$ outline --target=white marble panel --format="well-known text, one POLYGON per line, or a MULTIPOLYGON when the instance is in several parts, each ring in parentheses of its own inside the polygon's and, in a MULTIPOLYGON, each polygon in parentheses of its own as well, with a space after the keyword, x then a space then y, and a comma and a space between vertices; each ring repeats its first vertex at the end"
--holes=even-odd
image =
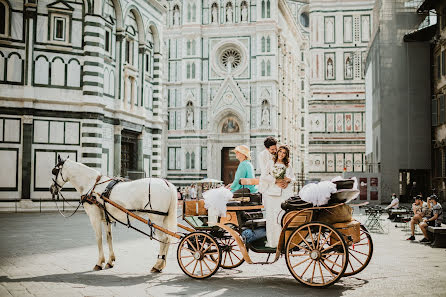
POLYGON ((35 177, 35 187, 40 188, 47 188, 51 185, 51 181, 52 177, 51 171, 55 164, 55 152, 45 152, 37 151, 35 155, 36 160, 35 161, 35 167, 34 171, 35 177))
POLYGON ((354 154, 354 171, 357 172, 361 172, 363 171, 362 166, 362 154, 358 153, 359 154, 354 154))
POLYGON ((311 127, 311 131, 314 132, 324 132, 325 130, 325 114, 311 114, 311 123, 310 121, 311 127))
POLYGON ((4 120, 2 119, 0 119, 0 141, 4 141, 3 136, 4 138, 3 132, 4 120))
POLYGON ((23 16, 24 14, 21 12, 13 12, 10 19, 12 20, 11 25, 11 36, 14 40, 15 39, 21 40, 23 36, 23 23, 24 25, 23 16))
POLYGON ((106 153, 102 153, 102 154, 101 170, 100 171, 102 175, 106 175, 107 177, 108 173, 108 154, 106 153))
POLYGON ((79 123, 73 122, 66 122, 65 125, 65 143, 68 144, 79 144, 79 123))
POLYGON ((4 131, 5 129, 4 141, 9 142, 20 142, 20 120, 16 119, 5 119, 4 125, 5 125, 4 131))
POLYGON ((143 164, 144 170, 146 177, 150 177, 151 172, 150 169, 150 158, 144 158, 143 164))
POLYGON ((34 120, 34 137, 33 141, 39 143, 48 143, 49 141, 48 136, 49 122, 47 121, 34 120))
POLYGON ((34 82, 37 84, 45 84, 45 85, 49 84, 49 63, 45 57, 41 56, 35 61, 35 65, 34 82))
POLYGON ((63 86, 65 83, 65 66, 64 62, 60 59, 58 58, 51 63, 51 85, 56 85, 63 86))
POLYGON ((64 141, 64 122, 59 122, 51 121, 50 124, 50 143, 61 143, 61 145, 64 141))
POLYGON ((22 60, 17 53, 12 54, 7 60, 7 81, 12 82, 21 82, 22 78, 22 60))
POLYGON ((345 165, 347 172, 352 172, 353 170, 353 154, 347 153, 349 154, 345 154, 345 165))
POLYGON ((342 154, 336 154, 336 171, 338 172, 342 172, 344 168, 344 155, 342 154))
POLYGON ((0 188, 11 188, 17 186, 16 179, 18 167, 17 169, 17 157, 18 159, 17 151, 0 150, 0 163, 2 166, 2 168, 7 168, 7 170, 0 170, 0 188))
POLYGON ((80 78, 81 72, 80 74, 81 67, 78 61, 72 59, 68 65, 67 78, 67 86, 74 87, 80 87, 80 78))
POLYGON ((335 170, 335 155, 333 154, 327 154, 327 172, 334 172, 335 170))

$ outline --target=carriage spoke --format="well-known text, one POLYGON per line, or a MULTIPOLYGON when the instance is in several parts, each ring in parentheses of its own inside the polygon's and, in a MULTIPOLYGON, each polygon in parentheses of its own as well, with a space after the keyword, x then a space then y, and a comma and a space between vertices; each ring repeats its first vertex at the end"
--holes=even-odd
POLYGON ((310 250, 299 245, 292 242, 291 241, 292 246, 293 244, 294 246, 300 248, 298 249, 302 249, 306 251, 307 252, 312 252, 310 250))
POLYGON ((226 263, 227 253, 225 253, 223 259, 223 263, 226 263))
POLYGON ((317 240, 316 249, 319 249, 320 239, 322 225, 319 225, 318 237, 317 240))
POLYGON ((328 256, 327 258, 331 257, 332 256, 341 256, 345 254, 342 253, 322 253, 322 255, 328 256))
POLYGON ((340 242, 342 241, 337 241, 336 243, 328 247, 321 251, 321 253, 323 253, 328 250, 342 243, 340 242))
POLYGON ((352 271, 355 271, 355 269, 354 269, 352 264, 349 258, 349 263, 348 263, 352 271))
POLYGON ((314 261, 313 270, 312 272, 311 283, 313 283, 314 275, 315 273, 316 261, 314 261))
POLYGON ((204 250, 203 249, 205 245, 205 243, 207 238, 205 237, 202 244, 200 248, 200 250, 204 250))
POLYGON ((190 245, 194 252, 196 252, 197 251, 193 244, 188 240, 190 239, 186 239, 186 240, 189 244, 189 247, 190 245))
POLYGON ((303 272, 301 276, 299 277, 302 278, 305 273, 314 261, 312 258, 312 261, 311 261, 303 272))
POLYGON ((327 241, 330 237, 333 232, 334 231, 329 231, 331 232, 327 235, 329 236, 326 236, 324 241, 320 246, 319 248, 323 247, 327 241))
POLYGON ((211 258, 213 257, 209 257, 209 259, 206 255, 203 259, 205 259, 210 260, 213 264, 217 264, 218 262, 213 259, 211 258))
POLYGON ((307 246, 309 249, 310 247, 310 245, 308 243, 305 239, 306 238, 302 238, 304 237, 299 233, 301 232, 298 232, 299 236, 300 236, 307 246))
POLYGON ((361 267, 364 263, 359 260, 356 256, 350 253, 350 257, 351 255, 355 260, 361 264, 361 267))
POLYGON ((329 273, 330 273, 334 278, 335 276, 332 271, 332 270, 331 268, 330 270, 324 262, 321 262, 322 264, 329 273))
POLYGON ((358 253, 363 255, 368 256, 368 254, 361 252, 357 250, 351 249, 349 249, 350 251, 358 253))
POLYGON ((354 244, 354 246, 358 246, 369 245, 369 243, 357 243, 359 244, 354 244))
POLYGON ((204 261, 200 260, 200 267, 201 275, 204 275, 203 272, 202 262, 204 261))
POLYGON ((234 263, 232 259, 231 253, 229 251, 228 255, 232 265, 234 265, 234 263))
POLYGON ((337 263, 330 260, 324 257, 321 258, 324 259, 324 260, 329 262, 335 265, 340 267, 341 268, 343 267, 337 263))
POLYGON ((298 263, 292 266, 292 268, 294 268, 303 263, 309 260, 310 259, 312 258, 309 257, 305 259, 306 260, 301 261, 298 263))
POLYGON ((318 264, 322 280, 322 283, 325 283, 323 274, 321 266, 320 261, 318 261, 318 264))
POLYGON ((313 234, 312 234, 310 226, 307 226, 308 232, 309 230, 309 235, 312 241, 311 243, 314 250, 316 248, 314 244, 314 241, 313 234))
POLYGON ((195 274, 195 270, 197 266, 198 262, 198 259, 195 264, 193 269, 192 274, 195 274))
POLYGON ((209 271, 212 271, 211 268, 210 268, 205 260, 206 259, 208 258, 204 257, 203 259, 203 263, 205 264, 209 271))
POLYGON ((182 258, 189 258, 194 256, 192 255, 188 255, 184 256, 179 256, 182 258))
POLYGON ((241 257, 240 259, 236 254, 231 251, 232 255, 233 255, 240 261, 241 261, 241 257))
POLYGON ((186 268, 193 262, 197 259, 194 258, 193 260, 188 263, 188 264, 184 266, 186 268))

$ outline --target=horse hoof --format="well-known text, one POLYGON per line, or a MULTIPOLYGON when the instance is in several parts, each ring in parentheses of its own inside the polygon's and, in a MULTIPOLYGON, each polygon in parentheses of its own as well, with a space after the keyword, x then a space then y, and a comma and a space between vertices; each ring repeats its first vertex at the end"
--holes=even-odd
POLYGON ((93 268, 93 271, 98 271, 102 270, 102 267, 98 265, 94 265, 96 266, 93 268))
POLYGON ((154 267, 151 269, 151 273, 161 273, 161 270, 154 267))
POLYGON ((107 263, 105 267, 105 269, 108 269, 113 268, 113 265, 109 263, 107 263))

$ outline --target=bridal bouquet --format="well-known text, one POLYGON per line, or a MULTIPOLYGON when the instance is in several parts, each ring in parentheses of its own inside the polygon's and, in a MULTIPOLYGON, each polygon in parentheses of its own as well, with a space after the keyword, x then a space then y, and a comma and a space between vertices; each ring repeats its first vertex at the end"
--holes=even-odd
POLYGON ((286 167, 278 166, 274 166, 273 171, 272 169, 272 174, 275 179, 284 179, 285 177, 286 171, 286 167))

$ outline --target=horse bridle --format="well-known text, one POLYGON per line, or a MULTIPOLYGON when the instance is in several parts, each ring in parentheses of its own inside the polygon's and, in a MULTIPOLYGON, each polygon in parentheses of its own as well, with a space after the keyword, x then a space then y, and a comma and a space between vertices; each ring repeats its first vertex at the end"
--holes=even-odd
POLYGON ((52 199, 55 201, 56 207, 61 215, 66 218, 68 218, 72 216, 76 213, 79 208, 81 204, 80 200, 79 203, 76 209, 68 216, 64 215, 62 211, 60 209, 57 203, 57 199, 58 201, 60 195, 64 201, 67 202, 68 205, 72 206, 66 199, 63 195, 62 192, 62 186, 57 181, 59 175, 59 173, 64 183, 68 182, 67 181, 63 176, 62 171, 63 166, 65 162, 65 160, 61 160, 59 156, 58 162, 52 170, 52 174, 56 177, 52 178, 52 179, 54 183, 53 186, 54 184, 53 190, 54 188, 56 192, 50 191, 52 195, 52 199))

